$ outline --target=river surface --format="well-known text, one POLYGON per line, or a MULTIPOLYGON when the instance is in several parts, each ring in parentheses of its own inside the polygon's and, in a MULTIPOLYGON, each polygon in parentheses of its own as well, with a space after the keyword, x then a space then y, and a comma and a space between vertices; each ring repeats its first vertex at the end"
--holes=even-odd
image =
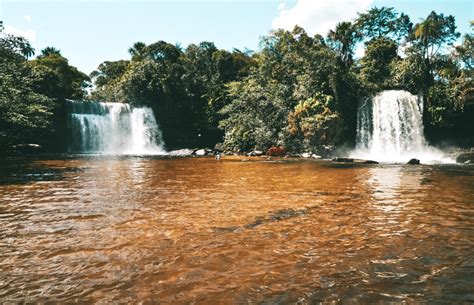
POLYGON ((474 302, 474 166, 460 165, 337 165, 322 161, 267 161, 263 158, 245 159, 225 157, 219 161, 210 158, 67 157, 63 158, 7 159, 0 161, 0 302, 76 302, 127 303, 146 302, 166 304, 196 303, 225 304, 347 303, 417 303, 442 304, 474 302))

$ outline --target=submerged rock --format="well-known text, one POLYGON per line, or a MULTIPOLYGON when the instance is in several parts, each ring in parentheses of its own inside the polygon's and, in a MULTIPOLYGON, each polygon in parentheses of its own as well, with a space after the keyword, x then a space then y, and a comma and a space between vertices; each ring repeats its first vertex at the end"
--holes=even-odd
POLYGON ((407 164, 410 164, 415 165, 420 164, 420 160, 418 159, 412 158, 414 159, 410 159, 407 164))
POLYGON ((353 163, 354 161, 354 159, 352 158, 336 157, 331 160, 334 162, 338 162, 353 163))
POLYGON ((456 157, 456 162, 459 163, 465 163, 469 161, 471 163, 473 163, 474 161, 474 152, 470 152, 468 153, 462 153, 456 157))
POLYGON ((339 157, 337 157, 332 159, 333 162, 349 163, 366 164, 379 164, 379 162, 372 160, 358 159, 339 157))

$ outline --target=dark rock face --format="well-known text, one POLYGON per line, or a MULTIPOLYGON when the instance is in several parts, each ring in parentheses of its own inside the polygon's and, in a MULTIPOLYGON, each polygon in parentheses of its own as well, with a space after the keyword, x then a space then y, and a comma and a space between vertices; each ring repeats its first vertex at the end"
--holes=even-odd
POLYGON ((412 159, 411 159, 406 163, 409 164, 415 165, 420 164, 420 160, 414 158, 412 159))
POLYGON ((474 152, 470 152, 468 153, 463 153, 457 156, 456 161, 458 163, 474 163, 474 152))

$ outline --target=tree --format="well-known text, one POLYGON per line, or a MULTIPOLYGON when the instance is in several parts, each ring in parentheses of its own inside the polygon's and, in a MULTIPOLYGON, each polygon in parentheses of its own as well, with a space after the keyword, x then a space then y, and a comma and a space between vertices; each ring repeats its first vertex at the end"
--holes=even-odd
POLYGON ((118 94, 119 89, 118 84, 121 78, 127 70, 130 63, 128 60, 121 60, 117 61, 106 61, 100 64, 97 69, 93 71, 90 75, 90 77, 96 86, 95 90, 91 93, 91 99, 104 101, 111 102, 116 102, 120 101, 118 94))
POLYGON ((339 56, 340 60, 347 69, 352 65, 353 61, 354 49, 355 45, 362 37, 353 24, 349 22, 342 22, 338 23, 335 30, 330 30, 328 37, 329 42, 331 46, 335 49, 339 56))
POLYGON ((132 60, 140 60, 144 58, 146 54, 146 44, 142 42, 137 42, 133 44, 133 46, 128 49, 129 54, 132 56, 132 60))
POLYGON ((36 141, 39 135, 49 128, 52 125, 50 120, 52 113, 53 101, 49 98, 32 90, 30 70, 26 62, 25 54, 31 49, 28 42, 22 38, 9 35, 0 38, 0 146, 0 150, 6 150, 8 146, 16 142, 22 141, 36 141))
POLYGON ((440 94, 434 94, 430 93, 432 87, 435 86, 436 68, 434 64, 440 51, 447 45, 451 45, 461 35, 456 31, 455 18, 450 15, 445 17, 443 14, 438 14, 432 11, 425 20, 415 25, 411 37, 411 42, 413 47, 418 49, 423 59, 423 62, 426 68, 423 70, 425 71, 423 96, 425 101, 423 115, 423 119, 425 126, 430 126, 433 122, 432 110, 436 108, 435 101, 440 94))
POLYGON ((361 68, 360 72, 361 78, 365 86, 371 91, 378 91, 390 88, 394 85, 391 81, 391 66, 394 60, 398 59, 397 50, 397 45, 395 41, 383 37, 381 38, 375 39, 367 43, 365 54, 361 61, 361 68))
POLYGON ((69 65, 68 60, 60 54, 59 50, 52 48, 46 48, 42 54, 36 59, 27 63, 31 69, 33 77, 32 85, 35 91, 46 95, 53 98, 62 99, 83 99, 87 94, 86 90, 90 84, 90 78, 85 74, 81 72, 75 67, 69 65))
POLYGON ((387 38, 398 41, 407 36, 410 32, 413 25, 408 16, 402 13, 400 15, 395 11, 393 7, 385 7, 379 8, 375 7, 364 13, 358 13, 358 17, 355 22, 355 27, 365 36, 370 40, 382 38, 387 38))
POLYGON ((49 57, 47 56, 54 55, 61 56, 61 54, 60 50, 53 47, 47 47, 43 49, 42 48, 41 53, 37 58, 41 59, 42 58, 49 57))
POLYGON ((20 59, 26 60, 30 57, 34 55, 34 49, 31 45, 25 38, 17 36, 11 35, 5 35, 4 37, 0 37, 0 43, 1 45, 0 54, 4 59, 9 58, 16 60, 22 60, 20 59))
POLYGON ((443 14, 437 14, 433 10, 425 20, 415 25, 412 35, 412 42, 419 46, 423 54, 425 59, 429 61, 435 57, 444 45, 451 45, 460 35, 460 33, 456 32, 455 18, 451 15, 445 17, 443 14))
MULTIPOLYGON (((460 60, 465 65, 466 69, 472 73, 472 72, 474 68, 474 35, 469 33, 464 36, 462 44, 458 46, 455 46, 455 49, 453 53, 454 57, 460 60)), ((474 21, 470 21, 471 30, 474 26, 474 21)))
POLYGON ((334 110, 335 105, 333 97, 316 92, 313 97, 298 103, 292 112, 288 115, 288 127, 291 135, 299 140, 302 144, 302 148, 306 150, 319 151, 324 151, 323 146, 339 144, 343 129, 343 123, 340 114, 334 110))
POLYGON ((225 139, 224 144, 231 149, 240 149, 244 150, 258 149, 265 150, 274 145, 282 144, 283 139, 283 131, 286 125, 289 109, 286 107, 285 102, 281 97, 281 92, 285 91, 284 85, 276 83, 262 85, 261 81, 257 78, 249 78, 241 82, 234 82, 229 84, 229 94, 233 101, 224 107, 221 112, 226 117, 220 123, 221 128, 225 129, 225 139))

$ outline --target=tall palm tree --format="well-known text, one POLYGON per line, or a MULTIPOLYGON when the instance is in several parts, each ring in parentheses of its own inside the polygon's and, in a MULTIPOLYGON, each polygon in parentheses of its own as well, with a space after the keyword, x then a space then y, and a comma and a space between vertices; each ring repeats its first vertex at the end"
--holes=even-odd
POLYGON ((128 51, 131 56, 132 56, 132 60, 139 60, 144 58, 145 56, 146 47, 147 47, 145 43, 141 42, 135 42, 132 47, 129 48, 128 51))

